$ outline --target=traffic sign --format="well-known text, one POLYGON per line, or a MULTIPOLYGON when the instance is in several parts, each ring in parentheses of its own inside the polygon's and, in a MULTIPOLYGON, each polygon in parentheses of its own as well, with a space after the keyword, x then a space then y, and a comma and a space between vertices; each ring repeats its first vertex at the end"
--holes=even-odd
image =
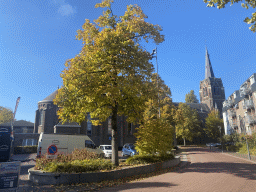
POLYGON ((47 148, 49 149, 47 150, 49 155, 53 155, 57 153, 57 146, 55 145, 51 145, 47 148))

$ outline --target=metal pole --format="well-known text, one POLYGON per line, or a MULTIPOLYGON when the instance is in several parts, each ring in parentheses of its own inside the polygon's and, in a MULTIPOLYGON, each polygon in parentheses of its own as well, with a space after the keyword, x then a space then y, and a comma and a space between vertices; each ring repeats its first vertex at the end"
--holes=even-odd
POLYGON ((218 126, 220 131, 220 136, 222 149, 222 154, 223 152, 223 143, 221 133, 221 126, 218 126))
POLYGON ((250 154, 249 147, 247 140, 247 138, 244 139, 246 139, 246 143, 247 147, 248 155, 249 160, 251 160, 250 154))
MULTIPOLYGON (((157 46, 153 51, 151 55, 153 59, 155 56, 156 60, 157 72, 157 90, 158 88, 158 83, 159 85, 158 80, 159 82, 158 78, 159 80, 158 73, 158 68, 157 57, 157 46), (156 55, 154 56, 153 56, 155 52, 156 55)), ((159 111, 159 119, 160 117, 160 106, 159 93, 159 89, 158 91, 158 97, 159 111)))

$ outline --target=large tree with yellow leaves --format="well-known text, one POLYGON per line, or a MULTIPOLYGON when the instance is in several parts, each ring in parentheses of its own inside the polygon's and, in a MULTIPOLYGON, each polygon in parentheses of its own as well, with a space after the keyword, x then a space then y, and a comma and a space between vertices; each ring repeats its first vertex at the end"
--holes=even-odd
POLYGON ((98 125, 110 116, 112 121, 112 162, 118 166, 117 129, 117 115, 124 115, 128 116, 127 122, 135 122, 140 116, 145 107, 145 103, 150 95, 147 85, 154 69, 152 63, 150 62, 151 56, 140 44, 143 39, 147 42, 152 38, 156 44, 164 42, 164 36, 160 34, 161 26, 151 24, 145 21, 147 17, 138 5, 129 5, 123 16, 118 16, 114 15, 111 8, 112 0, 103 0, 102 3, 96 4, 96 8, 100 7, 105 9, 102 15, 92 23, 87 18, 81 30, 78 30, 77 39, 82 41, 84 45, 80 53, 76 56, 65 63, 66 68, 61 75, 63 81, 63 85, 56 96, 55 103, 61 108, 58 112, 59 117, 64 121, 70 121, 81 122, 85 120, 86 113, 90 113, 93 125, 98 125))

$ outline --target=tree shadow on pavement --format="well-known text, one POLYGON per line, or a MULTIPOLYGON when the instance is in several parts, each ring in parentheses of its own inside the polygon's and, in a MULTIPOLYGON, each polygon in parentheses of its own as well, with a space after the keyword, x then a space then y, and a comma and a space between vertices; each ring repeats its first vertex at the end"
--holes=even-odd
MULTIPOLYGON (((115 186, 114 186, 102 188, 97 186, 92 186, 88 187, 84 186, 79 186, 73 185, 75 186, 69 185, 56 186, 50 185, 43 185, 32 184, 32 186, 30 181, 24 181, 23 183, 24 185, 19 188, 18 192, 25 192, 29 191, 38 192, 52 192, 63 191, 61 192, 68 191, 115 191, 120 191, 120 188, 115 188, 115 186)), ((177 186, 177 185, 169 183, 163 182, 134 182, 132 183, 126 183, 125 185, 125 189, 132 189, 139 188, 137 189, 148 188, 158 188, 162 187, 166 188, 170 188, 173 186, 177 186)), ((121 185, 116 185, 116 186, 120 186, 121 185)))
MULTIPOLYGON (((206 162, 204 163, 197 162, 193 163, 188 163, 184 169, 180 169, 174 172, 180 173, 191 172, 212 173, 225 173, 244 178, 252 180, 256 180, 256 164, 245 163, 215 162, 206 162)), ((197 148, 191 147, 186 149, 186 152, 189 156, 189 154, 202 154, 206 152, 207 152, 221 153, 216 150, 212 151, 208 150, 210 149, 202 148, 197 148), (198 153, 195 153, 195 151, 198 151, 198 153)))
MULTIPOLYGON (((140 190, 138 189, 149 188, 156 188, 156 190, 162 190, 158 188, 170 188, 170 192, 171 191, 171 187, 173 186, 177 186, 176 184, 172 184, 168 182, 169 183, 165 182, 134 182, 132 183, 126 183, 125 185, 125 190, 133 189, 137 189, 140 190)), ((119 191, 123 191, 124 189, 121 189, 118 187, 119 188, 112 187, 108 188, 102 189, 102 191, 106 192, 110 191, 109 192, 115 191, 115 192, 119 191)))

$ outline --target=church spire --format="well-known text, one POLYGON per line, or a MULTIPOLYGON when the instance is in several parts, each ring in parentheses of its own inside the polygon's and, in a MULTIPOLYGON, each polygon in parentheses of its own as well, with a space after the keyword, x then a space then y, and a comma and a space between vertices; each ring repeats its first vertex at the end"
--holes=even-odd
POLYGON ((205 70, 205 79, 207 79, 209 77, 214 77, 214 75, 211 64, 209 57, 208 51, 207 50, 207 46, 206 49, 206 55, 205 70))

